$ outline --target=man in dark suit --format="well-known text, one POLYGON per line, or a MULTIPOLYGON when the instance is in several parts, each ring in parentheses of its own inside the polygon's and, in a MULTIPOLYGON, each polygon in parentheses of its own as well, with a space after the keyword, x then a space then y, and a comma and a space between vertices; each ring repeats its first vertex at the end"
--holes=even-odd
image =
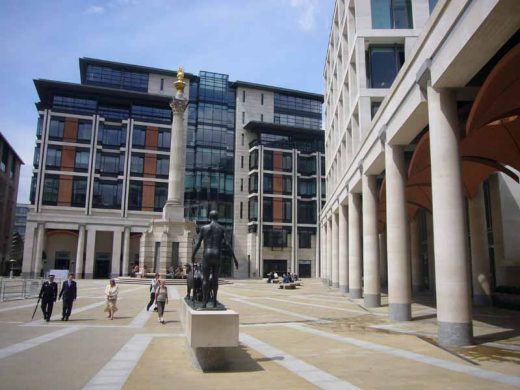
POLYGON ((54 280, 54 275, 49 275, 48 280, 44 282, 40 291, 39 296, 41 300, 41 308, 45 319, 48 323, 52 314, 53 306, 54 302, 56 302, 58 293, 57 294, 58 287, 57 289, 57 284, 54 280))
POLYGON ((74 300, 76 300, 77 292, 77 287, 76 282, 73 280, 75 275, 71 272, 68 276, 68 280, 64 281, 59 295, 59 299, 63 298, 63 305, 62 316, 61 321, 68 321, 70 316, 74 300))

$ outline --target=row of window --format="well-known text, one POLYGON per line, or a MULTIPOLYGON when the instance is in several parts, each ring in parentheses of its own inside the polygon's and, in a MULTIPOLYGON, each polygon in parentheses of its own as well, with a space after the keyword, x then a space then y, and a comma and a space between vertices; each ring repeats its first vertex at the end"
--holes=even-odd
POLYGON ((275 110, 279 108, 298 111, 311 112, 321 114, 322 105, 321 101, 301 97, 297 97, 278 93, 275 93, 274 98, 274 104, 275 110))
POLYGON ((2 142, 1 145, 0 151, 2 155, 1 159, 0 160, 0 172, 6 173, 9 165, 9 160, 11 160, 9 172, 9 176, 10 178, 14 178, 16 170, 15 157, 12 152, 10 154, 10 149, 7 144, 6 142, 2 142))
MULTIPOLYGON (((67 140, 80 143, 90 143, 92 134, 92 122, 87 120, 79 120, 77 126, 76 139, 65 139, 67 140)), ((49 139, 54 140, 64 140, 65 118, 61 117, 54 117, 50 119, 49 130, 49 139)), ((39 118, 37 130, 37 134, 38 138, 41 137, 41 121, 39 118)))
POLYGON ((321 129, 321 119, 308 117, 304 116, 291 115, 289 114, 275 113, 273 123, 277 124, 295 127, 299 127, 317 129, 321 129))
MULTIPOLYGON (((264 170, 291 172, 292 170, 292 153, 284 153, 280 156, 275 157, 275 152, 268 150, 263 151, 264 159, 264 170)), ((298 173, 305 176, 312 176, 317 174, 316 160, 316 156, 298 156, 298 173)), ((249 169, 251 170, 258 169, 258 150, 256 149, 249 154, 249 169)), ((325 160, 322 155, 321 168, 321 174, 325 175, 325 160)))
MULTIPOLYGON (((263 246, 273 248, 285 248, 289 246, 290 231, 286 229, 280 229, 266 228, 263 232, 263 246)), ((301 249, 307 249, 312 247, 312 237, 313 233, 306 231, 298 231, 298 247, 301 249)))
MULTIPOLYGON (((292 199, 265 197, 263 200, 263 209, 262 214, 264 222, 292 222, 292 199)), ((316 202, 312 201, 298 201, 297 205, 298 219, 298 223, 305 224, 315 224, 317 211, 316 206, 316 202)), ((258 197, 253 197, 249 199, 248 208, 248 217, 249 221, 258 221, 258 197)))
MULTIPOLYGON (((146 126, 133 125, 132 134, 132 147, 144 148, 146 145, 146 136, 147 130, 146 126)), ((159 129, 157 136, 157 149, 162 150, 169 151, 171 146, 171 133, 169 129, 159 129)))
MULTIPOLYGON (((167 199, 167 195, 168 187, 167 183, 159 183, 136 181, 130 181, 129 188, 128 209, 131 210, 138 210, 138 211, 143 209, 143 187, 149 186, 151 191, 153 191, 153 211, 157 212, 162 210, 167 199)), ((144 210, 147 211, 152 211, 150 210, 144 210)))
POLYGON ((149 77, 148 73, 137 72, 112 68, 107 66, 93 65, 87 65, 86 78, 86 84, 109 86, 108 87, 123 89, 145 92, 148 90, 148 81, 149 77))

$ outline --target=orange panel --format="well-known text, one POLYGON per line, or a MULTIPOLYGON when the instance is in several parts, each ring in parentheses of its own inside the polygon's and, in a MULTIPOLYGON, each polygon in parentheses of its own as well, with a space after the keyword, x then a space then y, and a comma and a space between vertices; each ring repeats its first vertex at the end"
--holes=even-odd
POLYGON ((146 133, 145 148, 148 149, 156 150, 158 145, 158 128, 156 127, 147 127, 146 133))
POLYGON ((282 222, 283 218, 283 200, 280 198, 274 198, 273 201, 273 222, 282 222))
POLYGON ((154 209, 155 182, 143 182, 143 191, 142 210, 145 211, 153 211, 154 209))
POLYGON ((144 177, 151 177, 155 178, 156 176, 156 159, 157 159, 156 155, 148 154, 146 154, 144 160, 144 177))
POLYGON ((64 146, 62 150, 61 169, 65 171, 72 171, 74 170, 75 158, 75 147, 65 146, 64 146))
POLYGON ((283 152, 278 151, 274 151, 273 154, 273 170, 278 171, 282 171, 283 167, 283 152))
POLYGON ((58 200, 57 205, 60 206, 70 206, 71 204, 72 188, 72 177, 68 176, 61 176, 60 179, 59 185, 58 200))
POLYGON ((76 142, 77 138, 77 134, 78 120, 77 118, 67 118, 65 119, 64 130, 64 141, 67 142, 76 142))
POLYGON ((273 175, 273 193, 278 194, 282 194, 283 192, 283 179, 282 181, 283 176, 281 175, 275 175, 277 174, 273 175))

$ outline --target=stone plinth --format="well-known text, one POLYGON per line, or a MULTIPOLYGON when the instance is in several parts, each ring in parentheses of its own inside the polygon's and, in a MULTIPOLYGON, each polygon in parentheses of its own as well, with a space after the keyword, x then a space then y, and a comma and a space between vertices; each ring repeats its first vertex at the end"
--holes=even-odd
POLYGON ((238 347, 239 343, 239 314, 232 310, 206 311, 202 310, 200 311, 194 310, 182 299, 180 302, 180 316, 183 327, 186 334, 188 346, 191 348, 194 366, 204 371, 208 371, 225 370, 229 363, 228 354, 232 348, 238 347))

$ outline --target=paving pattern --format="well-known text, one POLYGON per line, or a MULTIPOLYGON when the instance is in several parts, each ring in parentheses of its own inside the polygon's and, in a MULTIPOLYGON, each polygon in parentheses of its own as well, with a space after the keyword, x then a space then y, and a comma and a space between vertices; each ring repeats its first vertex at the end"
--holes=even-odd
POLYGON ((37 389, 44 384, 56 389, 228 389, 232 388, 251 389, 281 388, 286 389, 415 389, 419 388, 494 389, 520 388, 520 313, 490 308, 476 311, 474 324, 477 346, 448 349, 439 347, 435 340, 436 329, 435 312, 428 295, 420 296, 412 306, 414 321, 403 323, 392 323, 387 320, 386 298, 381 308, 369 309, 363 307, 363 300, 352 300, 314 280, 307 280, 297 290, 281 290, 260 281, 239 280, 219 288, 220 301, 240 314, 240 347, 229 350, 230 365, 226 372, 201 372, 193 367, 178 314, 183 287, 169 287, 170 300, 165 313, 166 325, 159 324, 156 312, 145 310, 149 294, 147 286, 121 285, 116 318, 112 321, 105 317, 103 293, 106 281, 79 281, 78 295, 70 320, 61 322, 61 303, 56 304, 51 323, 43 322, 40 310, 32 322, 31 317, 36 300, 15 301, 0 303, 0 389, 37 389))

